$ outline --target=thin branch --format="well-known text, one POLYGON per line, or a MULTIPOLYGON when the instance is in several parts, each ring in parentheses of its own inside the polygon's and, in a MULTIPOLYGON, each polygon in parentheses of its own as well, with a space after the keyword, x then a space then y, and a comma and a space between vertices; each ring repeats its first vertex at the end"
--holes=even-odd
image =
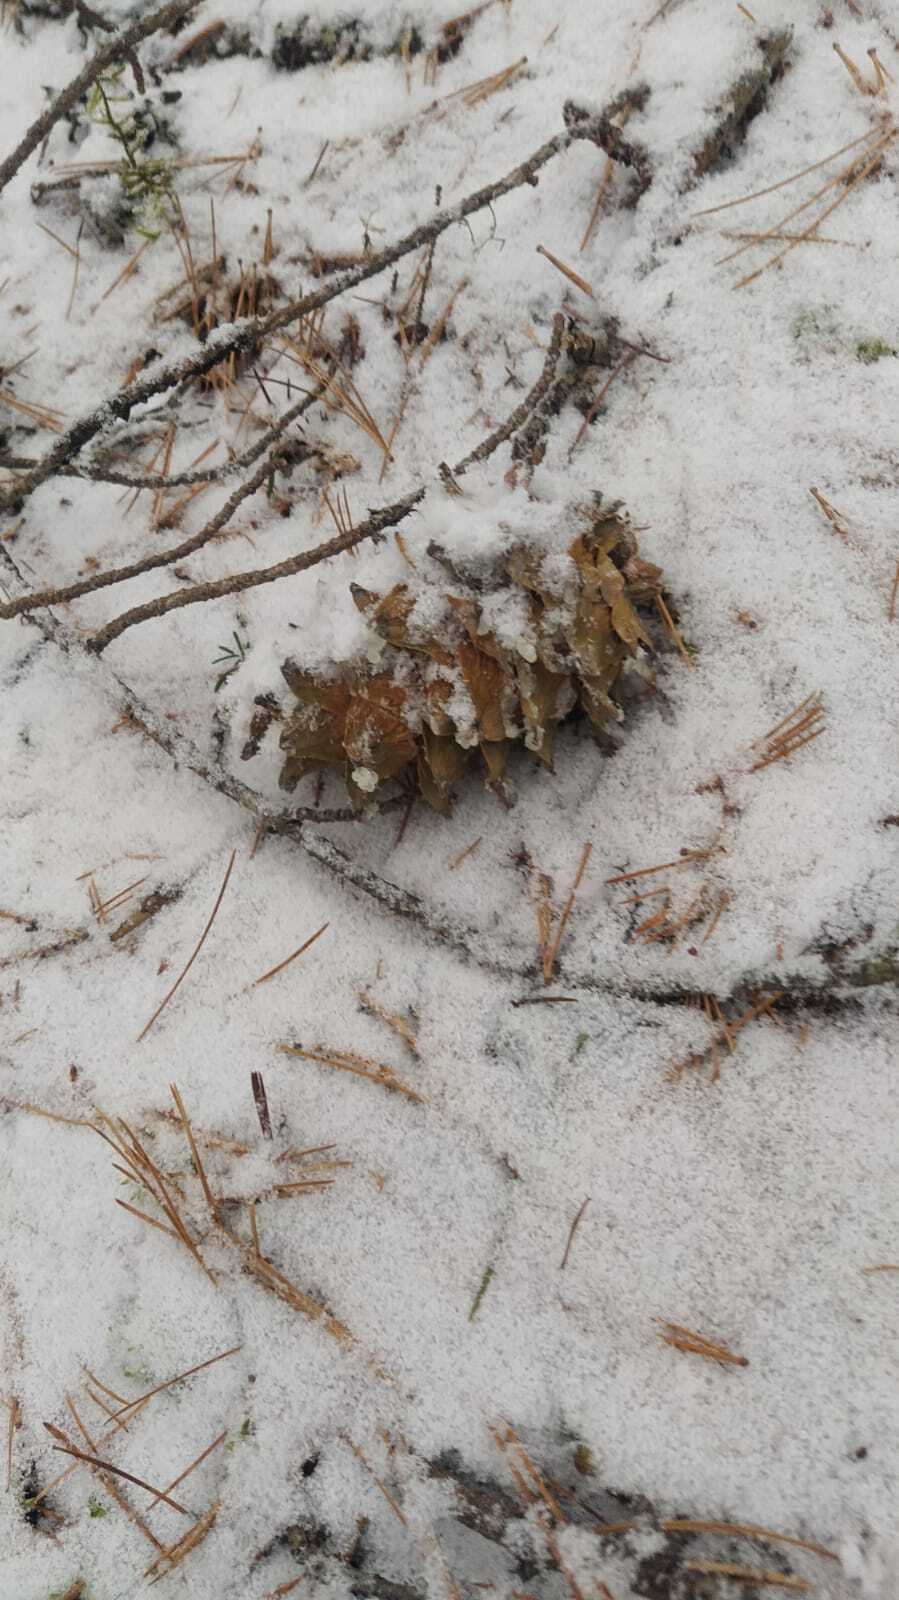
POLYGON ((165 6, 135 22, 104 45, 32 125, 16 148, 0 165, 0 192, 5 188, 34 150, 41 145, 57 122, 76 106, 81 98, 92 85, 113 63, 132 52, 135 46, 155 32, 166 28, 170 29, 197 8, 202 0, 169 0, 165 6))
POLYGON ((270 567, 234 574, 180 591, 176 591, 121 614, 97 632, 87 643, 87 650, 98 655, 128 628, 184 607, 238 593, 291 576, 308 569, 371 538, 377 539, 384 529, 402 520, 425 496, 423 487, 401 501, 372 513, 363 523, 308 551, 270 567))
MULTIPOLYGON (((218 466, 204 470, 198 469, 169 474, 152 472, 136 473, 105 466, 101 460, 90 461, 81 465, 71 464, 58 468, 58 475, 141 490, 148 489, 156 490, 216 483, 234 476, 255 462, 282 433, 289 423, 308 410, 321 398, 326 385, 320 384, 310 391, 306 391, 302 400, 261 435, 252 446, 218 466)), ((0 456, 0 468, 11 470, 31 469, 39 464, 34 458, 0 456)))
MULTIPOLYGON (((192 604, 204 602, 294 575, 370 539, 377 540, 385 529, 403 520, 425 496, 426 488, 423 484, 410 495, 392 505, 370 513, 366 520, 314 548, 271 567, 232 575, 187 589, 177 591, 124 613, 107 624, 89 641, 87 648, 98 655, 127 628, 192 604)), ((453 476, 460 476, 473 464, 484 461, 523 424, 545 395, 551 385, 560 354, 565 320, 558 313, 554 319, 551 341, 540 377, 528 395, 503 424, 453 468, 453 476)), ((0 618, 21 605, 21 600, 0 607, 0 618)))
POLYGON ((552 333, 542 371, 536 383, 527 396, 499 428, 458 463, 454 470, 456 475, 462 475, 468 467, 489 457, 497 448, 523 425, 542 400, 552 384, 561 351, 564 328, 564 318, 560 312, 553 317, 552 333))
POLYGON ((210 334, 203 346, 190 356, 151 367, 145 375, 110 396, 94 410, 77 420, 26 476, 9 486, 0 497, 0 509, 8 510, 69 461, 114 420, 128 417, 136 406, 159 394, 209 372, 228 355, 247 352, 276 330, 289 325, 380 273, 476 212, 523 185, 536 186, 540 169, 580 139, 595 143, 615 159, 635 168, 644 188, 649 181, 646 152, 629 142, 606 114, 591 116, 568 104, 565 108, 566 127, 503 177, 474 192, 447 211, 442 211, 381 251, 312 292, 260 319, 245 319, 221 326, 210 334))
MULTIPOLYGON (((251 477, 238 487, 214 516, 196 533, 175 547, 149 555, 125 567, 110 569, 65 586, 36 592, 6 603, 0 603, 0 619, 7 620, 45 606, 63 604, 97 590, 124 582, 149 571, 168 566, 194 553, 208 543, 230 522, 241 503, 260 488, 277 468, 280 447, 276 447, 251 477)), ((289 414, 282 420, 283 426, 287 425, 289 414)))

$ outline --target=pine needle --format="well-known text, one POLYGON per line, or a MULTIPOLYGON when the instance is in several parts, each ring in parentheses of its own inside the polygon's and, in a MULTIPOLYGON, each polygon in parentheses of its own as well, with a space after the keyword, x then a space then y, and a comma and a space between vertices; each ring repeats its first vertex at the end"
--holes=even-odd
POLYGON ((282 971, 313 944, 326 930, 331 925, 327 921, 295 951, 252 983, 253 988, 267 982, 282 971))
POLYGON ((838 1561, 839 1557, 834 1552, 819 1544, 794 1536, 786 1535, 758 1525, 736 1524, 723 1521, 695 1519, 666 1519, 659 1525, 666 1532, 700 1533, 704 1532, 763 1539, 768 1542, 782 1543, 806 1550, 830 1560, 838 1561))
MULTIPOLYGON (((188 1477, 218 1446, 222 1444, 227 1437, 227 1430, 225 1430, 182 1471, 171 1483, 167 1485, 165 1493, 168 1494, 188 1477)), ((150 1503, 147 1509, 151 1510, 163 1497, 161 1493, 150 1503)))
POLYGON ((390 1012, 375 1001, 368 991, 359 991, 358 998, 364 1009, 381 1020, 401 1038, 415 1057, 420 1055, 417 1039, 409 1023, 399 1014, 390 1012))
POLYGON ((17 1398, 13 1396, 6 1404, 9 1416, 7 1440, 6 1461, 6 1493, 10 1490, 12 1475, 14 1436, 20 1425, 20 1412, 17 1398))
POLYGON ((354 1454, 369 1474, 389 1505, 394 1515, 404 1528, 408 1528, 408 1522, 401 1508, 382 1480, 379 1478, 361 1450, 348 1435, 342 1434, 345 1443, 349 1445, 354 1454))
MULTIPOLYGON (((453 860, 449 866, 449 871, 454 871, 470 856, 477 850, 482 842, 483 836, 478 836, 474 841, 463 849, 453 860)), ((899 565, 897 565, 897 586, 899 586, 899 565)))
POLYGON ((305 1050, 297 1046, 283 1044, 278 1047, 282 1053, 323 1064, 367 1079, 378 1084, 388 1090, 402 1095, 414 1103, 424 1103, 421 1096, 404 1082, 389 1065, 377 1062, 352 1052, 332 1052, 321 1049, 313 1051, 305 1050))
POLYGON ((662 1322, 663 1332, 658 1336, 666 1343, 678 1349, 694 1353, 723 1364, 728 1364, 744 1368, 749 1365, 748 1359, 729 1350, 726 1346, 703 1335, 673 1323, 662 1322))
POLYGON ((560 1263, 560 1271, 566 1267, 570 1254, 576 1232, 590 1202, 589 1195, 583 1201, 575 1216, 570 1229, 564 1253, 560 1263))
POLYGON ((186 1370, 156 1386, 135 1399, 126 1403, 113 1415, 118 1418, 146 1404, 149 1400, 215 1364, 239 1352, 244 1346, 239 1344, 186 1370))
POLYGON ((136 1042, 141 1042, 177 991, 203 946, 217 914, 227 886, 236 857, 236 850, 233 849, 220 890, 211 914, 198 943, 182 972, 138 1036, 136 1042))
POLYGON ((178 1543, 163 1550, 162 1552, 145 1572, 143 1576, 148 1576, 163 1562, 167 1563, 166 1570, 157 1574, 153 1579, 154 1583, 177 1567, 193 1549, 197 1547, 206 1537, 215 1523, 220 1503, 216 1501, 198 1522, 183 1537, 178 1543))
POLYGON ((840 156, 870 141, 874 135, 869 129, 866 133, 796 173, 762 189, 712 207, 693 213, 693 218, 710 215, 745 204, 774 192, 795 182, 826 165, 840 156))
MULTIPOLYGON (((186 1516, 192 1515, 185 1507, 161 1490, 156 1490, 153 1485, 113 1464, 81 1451, 69 1444, 56 1444, 53 1448, 103 1472, 112 1474, 143 1489, 156 1496, 156 1500, 160 1500, 186 1516)), ((56 1438, 66 1438, 61 1432, 45 1422, 44 1427, 56 1438)))
POLYGON ((778 1586, 799 1592, 807 1592, 811 1585, 805 1580, 796 1576, 785 1575, 770 1569, 750 1569, 735 1563, 698 1560, 685 1562, 685 1570, 698 1573, 719 1575, 749 1584, 778 1586))
POLYGON ((567 901, 562 913, 554 938, 545 951, 543 959, 543 974, 544 984, 548 985, 552 982, 553 972, 564 932, 575 904, 576 896, 588 864, 592 850, 592 844, 588 842, 584 846, 580 863, 567 901))
POLYGON ((220 1220, 218 1205, 212 1193, 185 1107, 176 1085, 172 1082, 170 1090, 188 1140, 195 1169, 200 1179, 209 1210, 214 1220, 220 1220))
POLYGON ((591 298, 595 298, 594 292, 591 286, 582 276, 547 249, 541 243, 536 246, 537 253, 543 256, 561 273, 580 290, 591 298))

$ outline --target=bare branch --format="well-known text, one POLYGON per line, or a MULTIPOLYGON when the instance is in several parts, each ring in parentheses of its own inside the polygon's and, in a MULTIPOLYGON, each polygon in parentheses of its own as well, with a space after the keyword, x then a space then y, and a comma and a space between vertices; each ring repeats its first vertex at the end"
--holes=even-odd
POLYGON ((615 158, 635 168, 645 187, 646 152, 626 140, 607 115, 589 116, 566 106, 568 125, 509 173, 473 193, 445 212, 440 212, 363 263, 340 274, 325 285, 261 319, 245 319, 218 327, 194 354, 179 360, 149 367, 146 374, 115 393, 93 411, 76 421, 28 474, 0 493, 0 509, 9 510, 72 458, 114 420, 130 417, 133 408, 158 394, 206 373, 230 354, 247 352, 268 336, 384 271, 408 254, 430 243, 452 226, 522 185, 537 186, 539 170, 579 139, 594 142, 615 158))
POLYGON ((486 460, 499 446, 521 427, 541 401, 552 384, 561 350, 564 327, 564 317, 558 312, 553 319, 553 329, 543 369, 536 384, 526 397, 499 428, 472 451, 455 468, 456 475, 462 475, 470 465, 486 460))
POLYGON ((402 500, 373 512, 364 522, 306 552, 269 567, 230 575, 184 590, 173 592, 122 614, 99 630, 86 644, 90 652, 99 654, 127 629, 137 624, 187 606, 219 598, 292 576, 336 555, 353 548, 368 539, 380 537, 384 529, 402 521, 425 495, 424 487, 402 500))
POLYGON ((137 21, 103 45, 81 71, 32 125, 14 151, 0 165, 0 192, 4 189, 33 151, 41 145, 55 124, 76 105, 82 96, 110 65, 122 58, 132 60, 134 47, 156 31, 170 27, 190 14, 202 0, 169 0, 165 6, 137 21))
MULTIPOLYGON (((80 465, 70 464, 59 467, 57 475, 105 483, 126 488, 159 490, 220 482, 236 475, 246 467, 253 464, 282 432, 287 424, 312 407, 325 391, 325 384, 318 384, 287 414, 262 433, 252 446, 218 466, 167 474, 153 472, 137 473, 106 466, 102 460, 93 460, 80 465)), ((19 470, 34 468, 38 463, 33 458, 13 457, 0 457, 0 469, 19 470)))
MULTIPOLYGON (((423 484, 403 500, 371 513, 366 521, 309 551, 268 568, 231 575, 190 589, 177 591, 124 613, 106 625, 89 641, 87 648, 98 655, 128 628, 182 607, 211 600, 294 575, 355 546, 367 539, 380 537, 384 529, 404 519, 425 496, 426 488, 423 484)), ((485 460, 524 423, 550 387, 562 345, 565 318, 556 313, 550 344, 540 377, 523 402, 515 409, 506 422, 457 464, 453 471, 454 476, 462 476, 471 464, 485 460)), ((0 607, 0 618, 22 608, 22 600, 0 607)))
MULTIPOLYGON (((120 583, 155 569, 168 566, 194 553, 210 541, 229 523, 240 504, 259 488, 275 472, 282 447, 276 446, 253 475, 235 490, 218 512, 195 534, 173 548, 153 553, 130 565, 97 573, 69 585, 31 593, 0 605, 0 619, 8 620, 46 606, 62 604, 97 590, 120 583)), ((283 432, 298 411, 295 406, 291 412, 286 413, 275 432, 283 432)), ((310 447, 305 451, 304 460, 315 453, 310 447)), ((164 478, 166 486, 171 481, 164 478)))

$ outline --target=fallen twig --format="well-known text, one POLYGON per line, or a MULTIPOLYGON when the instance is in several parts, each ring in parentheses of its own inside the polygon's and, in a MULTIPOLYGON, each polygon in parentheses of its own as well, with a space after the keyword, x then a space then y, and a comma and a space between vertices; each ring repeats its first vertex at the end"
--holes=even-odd
MULTIPOLYGON (((228 355, 246 353, 271 333, 296 321, 387 269, 408 254, 437 238, 446 230, 523 185, 536 186, 540 169, 580 139, 595 143, 615 159, 634 167, 644 184, 649 181, 645 152, 627 141, 606 113, 593 116, 568 103, 565 108, 566 126, 510 172, 461 200, 457 205, 439 213, 392 244, 312 292, 262 318, 221 325, 210 334, 202 347, 188 357, 154 365, 142 376, 105 399, 98 407, 74 422, 30 472, 0 493, 0 509, 7 511, 81 451, 88 442, 117 419, 127 418, 136 406, 158 394, 209 372, 228 355)), ((186 8, 197 0, 172 0, 172 6, 186 8)))
POLYGON ((0 165, 0 192, 4 189, 33 151, 41 145, 57 122, 76 106, 84 94, 110 66, 122 58, 136 60, 133 55, 135 46, 155 32, 171 27, 196 9, 202 0, 168 0, 167 4, 132 24, 101 47, 81 71, 33 123, 16 148, 0 165))

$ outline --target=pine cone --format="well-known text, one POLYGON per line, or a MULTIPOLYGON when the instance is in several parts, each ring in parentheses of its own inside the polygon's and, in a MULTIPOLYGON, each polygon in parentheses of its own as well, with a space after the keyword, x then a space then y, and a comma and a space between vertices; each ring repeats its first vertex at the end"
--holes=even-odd
POLYGON ((506 802, 505 769, 511 743, 521 741, 545 768, 552 770, 555 727, 579 705, 597 731, 623 715, 612 694, 626 662, 652 646, 636 609, 659 592, 661 569, 639 559, 626 518, 614 507, 604 511, 569 547, 567 562, 554 560, 547 572, 540 551, 520 546, 484 569, 454 562, 436 545, 428 550, 450 575, 454 592, 439 590, 436 627, 434 592, 399 584, 383 596, 353 585, 355 603, 388 648, 383 671, 355 663, 331 678, 316 677, 288 661, 281 670, 298 703, 285 718, 280 743, 285 756, 279 782, 288 791, 310 770, 342 769, 352 799, 362 805, 389 779, 398 779, 442 814, 450 812, 452 787, 476 756, 483 762, 488 786, 506 802), (426 612, 428 627, 416 620, 426 612))

